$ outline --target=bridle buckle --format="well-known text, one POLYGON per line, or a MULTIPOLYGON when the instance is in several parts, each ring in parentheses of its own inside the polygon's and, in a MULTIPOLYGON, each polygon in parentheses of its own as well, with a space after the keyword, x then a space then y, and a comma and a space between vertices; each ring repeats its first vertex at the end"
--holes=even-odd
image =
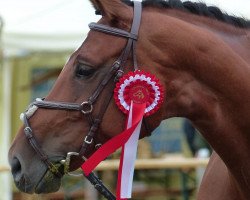
MULTIPOLYGON (((69 175, 71 176, 78 177, 84 175, 81 173, 75 173, 69 172, 69 169, 72 155, 73 156, 79 156, 79 153, 75 152, 68 152, 66 157, 65 160, 61 160, 60 162, 64 167, 64 173, 69 175)), ((85 162, 86 158, 83 156, 82 157, 82 158, 85 162)))
POLYGON ((84 140, 85 143, 90 144, 93 142, 93 138, 88 136, 89 135, 87 135, 84 140))

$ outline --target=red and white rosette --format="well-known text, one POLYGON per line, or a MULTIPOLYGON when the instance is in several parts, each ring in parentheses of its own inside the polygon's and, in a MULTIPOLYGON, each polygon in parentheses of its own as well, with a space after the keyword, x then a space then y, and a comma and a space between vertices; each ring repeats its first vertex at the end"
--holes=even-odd
POLYGON ((131 198, 134 167, 137 151, 137 146, 141 128, 142 120, 144 116, 148 116, 154 114, 160 107, 163 102, 164 94, 162 86, 157 78, 149 73, 137 70, 139 71, 130 72, 122 77, 116 85, 114 92, 114 98, 117 105, 128 117, 126 123, 126 127, 124 131, 111 139, 103 145, 86 161, 85 161, 81 167, 85 175, 90 174, 99 163, 119 148, 122 147, 122 151, 120 161, 117 184, 117 200, 126 200, 127 198, 131 198))
POLYGON ((126 127, 129 128, 135 123, 133 115, 137 115, 137 113, 133 114, 133 111, 135 108, 139 110, 138 113, 145 113, 139 117, 140 121, 134 130, 129 139, 122 148, 122 152, 120 160, 120 165, 118 173, 117 196, 117 200, 131 198, 133 177, 134 171, 134 166, 136 158, 138 141, 140 133, 143 116, 148 116, 154 114, 160 107, 163 102, 163 88, 156 77, 149 73, 141 71, 136 71, 134 72, 130 72, 126 75, 122 77, 116 85, 114 92, 115 101, 118 107, 126 114, 128 114, 128 118, 126 127))
POLYGON ((148 116, 154 114, 160 107, 163 102, 163 88, 158 79, 153 75, 149 73, 141 71, 137 71, 133 72, 130 72, 122 77, 119 82, 118 82, 114 91, 114 95, 115 101, 117 105, 125 114, 129 113, 131 101, 132 101, 137 104, 141 104, 146 103, 145 116, 148 116))

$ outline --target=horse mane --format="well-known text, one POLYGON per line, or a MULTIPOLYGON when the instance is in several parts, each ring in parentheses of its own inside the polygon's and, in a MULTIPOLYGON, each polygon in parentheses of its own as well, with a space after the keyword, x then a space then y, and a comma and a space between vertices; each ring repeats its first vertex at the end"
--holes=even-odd
MULTIPOLYGON (((142 3, 143 7, 153 7, 171 9, 177 9, 179 10, 188 12, 196 15, 209 17, 210 18, 215 19, 234 26, 240 28, 250 28, 250 21, 242 17, 238 17, 236 16, 230 15, 224 12, 219 8, 215 6, 208 6, 204 3, 200 2, 195 2, 187 1, 183 2, 180 0, 143 0, 142 3)), ((129 0, 123 0, 121 1, 130 6, 133 6, 133 2, 129 0)))

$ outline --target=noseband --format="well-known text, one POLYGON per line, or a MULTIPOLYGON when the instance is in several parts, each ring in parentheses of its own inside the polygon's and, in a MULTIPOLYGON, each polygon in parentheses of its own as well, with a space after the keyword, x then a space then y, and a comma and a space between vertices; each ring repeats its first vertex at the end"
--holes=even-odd
MULTIPOLYGON (((80 104, 74 103, 61 102, 47 101, 43 99, 38 99, 30 105, 26 112, 22 113, 21 117, 24 123, 24 133, 30 144, 40 158, 47 166, 50 171, 57 176, 62 177, 63 175, 59 170, 50 160, 37 141, 34 136, 33 131, 29 123, 29 120, 38 108, 64 110, 78 111, 82 112, 87 119, 89 123, 90 127, 89 131, 85 138, 81 147, 78 153, 74 152, 69 152, 64 160, 60 161, 64 166, 64 174, 69 172, 70 160, 71 156, 78 156, 86 160, 85 156, 88 148, 92 145, 100 124, 110 102, 112 98, 113 94, 113 90, 111 91, 109 96, 102 105, 103 105, 99 111, 98 116, 94 116, 92 113, 95 104, 98 98, 104 89, 113 78, 116 82, 123 75, 124 71, 124 66, 127 61, 129 56, 132 50, 134 69, 137 70, 138 68, 135 49, 136 49, 136 42, 138 38, 138 34, 141 20, 141 16, 142 8, 141 2, 134 1, 134 16, 132 25, 130 33, 121 29, 115 28, 100 24, 94 23, 89 23, 89 28, 94 31, 104 32, 103 33, 126 38, 128 39, 127 43, 124 49, 119 57, 113 64, 111 68, 104 78, 90 97, 85 101, 80 104)), ((109 191, 92 172, 87 178, 94 185, 96 189, 108 199, 115 199, 114 195, 109 191)))

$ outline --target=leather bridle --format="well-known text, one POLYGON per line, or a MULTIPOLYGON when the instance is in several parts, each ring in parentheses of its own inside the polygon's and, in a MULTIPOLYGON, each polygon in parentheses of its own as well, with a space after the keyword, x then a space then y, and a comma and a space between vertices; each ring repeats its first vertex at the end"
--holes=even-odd
MULTIPOLYGON (((125 63, 127 62, 128 58, 132 51, 134 70, 137 70, 138 68, 136 56, 136 42, 138 38, 138 34, 141 20, 142 6, 140 1, 134 1, 134 14, 132 26, 130 32, 125 31, 121 29, 115 28, 100 24, 94 23, 89 23, 89 28, 94 31, 102 32, 106 34, 110 34, 115 36, 127 38, 128 40, 126 45, 124 49, 119 57, 113 64, 111 68, 104 78, 97 87, 93 93, 88 99, 80 104, 74 103, 61 102, 47 101, 42 99, 38 99, 30 105, 26 112, 22 114, 22 119, 24 123, 25 128, 24 129, 25 134, 30 144, 40 158, 47 166, 50 171, 58 177, 62 177, 63 175, 60 171, 50 160, 37 141, 34 136, 33 131, 29 123, 29 120, 38 108, 50 109, 63 110, 80 111, 87 118, 90 125, 90 128, 78 153, 74 152, 69 152, 64 160, 60 161, 64 166, 64 174, 69 173, 69 169, 70 161, 71 156, 77 156, 81 157, 86 160, 85 156, 88 148, 93 144, 94 137, 96 136, 99 126, 110 102, 112 98, 113 94, 113 88, 109 95, 106 99, 99 111, 98 116, 94 116, 92 113, 95 104, 98 98, 104 89, 113 78, 116 82, 123 75, 125 63)), ((109 191, 95 175, 92 173, 86 177, 95 187, 98 191, 108 199, 115 199, 114 195, 109 191)))

